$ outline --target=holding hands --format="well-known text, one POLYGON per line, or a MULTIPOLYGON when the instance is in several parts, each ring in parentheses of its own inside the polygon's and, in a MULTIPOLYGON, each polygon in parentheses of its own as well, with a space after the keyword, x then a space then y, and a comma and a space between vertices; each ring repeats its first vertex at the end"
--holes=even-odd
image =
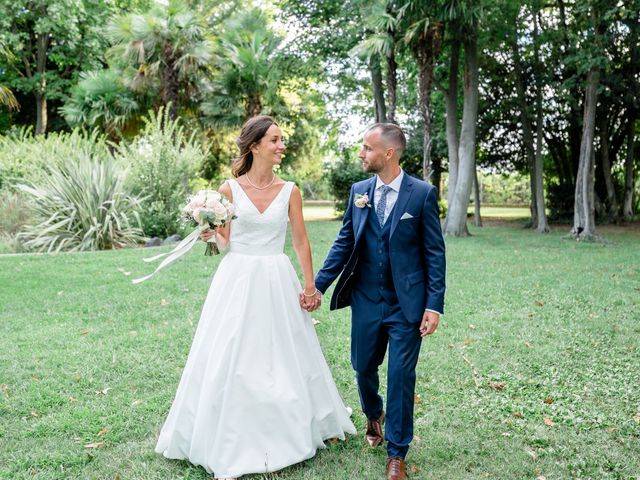
POLYGON ((316 287, 312 288, 314 289, 306 288, 301 292, 299 296, 300 306, 309 312, 313 312, 315 310, 320 307, 321 303, 322 294, 316 287))

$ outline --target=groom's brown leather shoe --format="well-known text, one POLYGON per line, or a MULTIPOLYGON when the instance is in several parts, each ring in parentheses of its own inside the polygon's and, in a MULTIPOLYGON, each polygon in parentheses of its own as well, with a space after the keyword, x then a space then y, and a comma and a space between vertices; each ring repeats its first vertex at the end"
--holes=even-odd
POLYGON ((387 480, 407 480, 408 476, 406 470, 406 464, 404 459, 396 457, 388 458, 387 463, 386 472, 387 480))
POLYGON ((384 439, 382 426, 383 427, 385 415, 384 410, 378 420, 367 420, 367 427, 365 435, 366 440, 369 445, 373 447, 377 447, 378 445, 382 444, 384 439))

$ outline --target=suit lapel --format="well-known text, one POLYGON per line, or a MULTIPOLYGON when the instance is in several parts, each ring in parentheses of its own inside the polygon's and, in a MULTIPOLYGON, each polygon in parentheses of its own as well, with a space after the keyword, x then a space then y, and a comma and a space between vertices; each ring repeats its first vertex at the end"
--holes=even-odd
POLYGON ((392 212, 392 221, 390 229, 390 237, 392 236, 402 215, 405 211, 406 206, 410 198, 412 193, 413 181, 411 177, 405 172, 394 208, 392 212))
MULTIPOLYGON (((367 193, 371 207, 357 208, 360 212, 358 214, 356 219, 355 232, 355 243, 357 243, 362 232, 371 210, 375 209, 373 205, 376 181, 377 177, 374 175, 369 181, 367 193)), ((363 192, 355 192, 358 193, 365 193, 363 192)))

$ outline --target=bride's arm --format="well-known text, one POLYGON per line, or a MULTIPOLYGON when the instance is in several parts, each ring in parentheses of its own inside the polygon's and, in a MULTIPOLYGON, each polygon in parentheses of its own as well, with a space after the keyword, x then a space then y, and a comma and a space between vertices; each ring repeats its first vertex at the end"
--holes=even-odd
POLYGON ((298 188, 294 185, 289 204, 289 217, 291 225, 292 237, 292 244, 297 255, 304 277, 304 291, 306 294, 313 295, 315 291, 315 281, 313 271, 310 245, 305 227, 302 209, 302 198, 298 188))
MULTIPOLYGON (((228 245, 230 234, 230 221, 224 227, 218 228, 214 231, 209 230, 202 232, 200 236, 202 240, 206 241, 210 238, 215 234, 216 236, 216 243, 219 249, 224 249, 228 245)), ((231 203, 233 200, 232 192, 228 182, 225 181, 219 188, 218 191, 224 195, 231 203)))

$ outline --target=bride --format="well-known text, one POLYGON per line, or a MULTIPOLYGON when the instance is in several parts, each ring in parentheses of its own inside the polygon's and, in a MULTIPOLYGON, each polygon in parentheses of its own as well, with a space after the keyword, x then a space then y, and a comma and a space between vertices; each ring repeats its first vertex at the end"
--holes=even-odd
MULTIPOLYGON (((237 141, 241 153, 232 166, 235 179, 227 180, 219 189, 234 203, 237 219, 216 233, 218 245, 229 244, 229 251, 220 263, 211 284, 176 395, 160 434, 155 451, 170 459, 185 459, 202 466, 217 479, 237 477, 245 474, 272 472, 312 457, 328 438, 345 438, 345 433, 355 434, 348 409, 343 404, 321 350, 309 313, 320 305, 320 296, 315 288, 310 248, 303 220, 301 194, 292 182, 284 182, 273 173, 272 167, 280 163, 285 148, 280 128, 269 116, 257 116, 246 122, 237 141), (291 224, 292 242, 304 274, 305 288, 302 289, 290 260, 283 252, 288 220, 291 224)), ((215 233, 207 232, 202 236, 205 240, 215 233)))

